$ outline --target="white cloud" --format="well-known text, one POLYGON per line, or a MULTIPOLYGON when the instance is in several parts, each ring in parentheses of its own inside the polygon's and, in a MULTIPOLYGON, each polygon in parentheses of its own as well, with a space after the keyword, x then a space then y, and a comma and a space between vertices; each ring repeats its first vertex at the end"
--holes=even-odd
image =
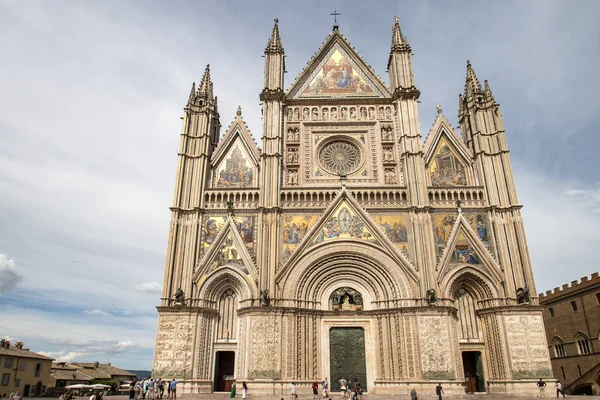
POLYGON ((144 282, 137 284, 133 285, 133 289, 140 292, 155 293, 161 293, 162 291, 162 285, 159 283, 154 281, 152 282, 144 282))
POLYGON ((17 270, 14 260, 8 258, 7 254, 0 254, 0 296, 9 291, 13 289, 17 284, 23 280, 22 276, 17 270))
POLYGON ((132 314, 132 312, 127 310, 128 311, 123 311, 122 313, 123 315, 128 316, 132 314))
POLYGON ((88 315, 103 316, 111 316, 111 314, 107 312, 97 309, 93 309, 95 310, 84 310, 83 313, 88 315))

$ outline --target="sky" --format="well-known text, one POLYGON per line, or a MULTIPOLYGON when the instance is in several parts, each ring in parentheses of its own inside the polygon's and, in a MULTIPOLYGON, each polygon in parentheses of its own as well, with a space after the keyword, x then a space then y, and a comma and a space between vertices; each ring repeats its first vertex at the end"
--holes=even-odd
POLYGON ((435 104, 439 102, 449 120, 456 127, 458 94, 463 91, 467 59, 471 61, 480 81, 487 78, 502 111, 538 292, 543 292, 599 270, 596 251, 600 238, 600 180, 596 172, 600 144, 599 81, 597 72, 600 61, 600 1, 420 1, 286 1, 72 1, 0 0, 0 263, 0 336, 25 342, 25 346, 64 361, 100 361, 131 369, 151 369, 166 249, 182 114, 193 81, 199 82, 206 65, 210 65, 224 133, 240 104, 247 124, 259 144, 261 133, 259 94, 263 86, 263 52, 277 16, 286 56, 287 89, 333 28, 331 12, 338 10, 340 30, 388 84, 386 69, 394 14, 399 14, 401 27, 413 50, 413 69, 420 97, 421 134, 425 137, 436 115, 435 104))

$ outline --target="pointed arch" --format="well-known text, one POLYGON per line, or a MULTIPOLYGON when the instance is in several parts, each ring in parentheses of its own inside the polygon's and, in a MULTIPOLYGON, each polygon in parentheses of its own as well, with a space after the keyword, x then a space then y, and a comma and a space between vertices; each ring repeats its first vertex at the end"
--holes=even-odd
POLYGON ((454 298, 454 294, 463 286, 469 290, 471 294, 475 296, 478 301, 487 299, 498 298, 499 294, 497 289, 501 283, 483 271, 475 268, 469 265, 462 265, 452 270, 440 283, 440 290, 444 297, 449 298, 454 298))
POLYGON ((213 271, 209 274, 201 277, 196 282, 196 292, 198 298, 211 301, 217 303, 223 292, 230 288, 236 292, 240 297, 240 301, 249 299, 258 298, 256 286, 255 282, 245 275, 238 269, 230 266, 224 266, 213 271))

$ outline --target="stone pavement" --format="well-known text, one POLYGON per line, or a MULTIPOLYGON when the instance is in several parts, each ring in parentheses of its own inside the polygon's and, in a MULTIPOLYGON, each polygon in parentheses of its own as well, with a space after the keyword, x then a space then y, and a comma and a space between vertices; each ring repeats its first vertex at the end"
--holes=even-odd
MULTIPOLYGON (((454 400, 513 400, 540 400, 540 397, 530 396, 511 396, 500 394, 489 395, 484 393, 473 395, 459 395, 453 396, 444 394, 443 399, 454 400)), ((214 394, 194 395, 187 395, 182 397, 181 400, 225 400, 230 398, 228 393, 212 393, 214 394)), ((363 395, 361 400, 407 400, 411 397, 407 395, 363 395)), ((247 400, 279 400, 283 398, 285 400, 292 400, 290 395, 282 396, 253 396, 250 392, 247 400)), ((418 394, 418 400, 437 400, 437 396, 433 394, 418 394)), ((600 396, 566 396, 571 399, 600 399, 600 396)), ((312 395, 304 395, 300 394, 297 400, 315 400, 312 395)), ((333 400, 342 400, 342 395, 338 393, 334 393, 329 397, 333 400)), ((549 393, 543 399, 551 399, 555 397, 549 393)), ((236 399, 241 399, 241 393, 237 394, 236 399)), ((316 400, 323 400, 321 397, 316 400)))

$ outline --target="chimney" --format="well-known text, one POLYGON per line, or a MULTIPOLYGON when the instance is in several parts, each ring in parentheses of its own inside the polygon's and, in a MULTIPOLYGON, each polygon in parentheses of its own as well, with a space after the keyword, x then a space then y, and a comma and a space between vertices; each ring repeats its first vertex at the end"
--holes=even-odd
POLYGON ((95 362, 94 363, 94 368, 98 368, 99 366, 99 362, 97 361, 95 362))
POLYGON ((15 347, 18 349, 22 349, 23 347, 23 342, 17 342, 15 347))
POLYGON ((0 342, 0 346, 1 348, 5 348, 5 339, 1 339, 0 342))
POLYGON ((10 348, 10 341, 6 340, 8 341, 5 341, 5 348, 8 349, 10 348))

